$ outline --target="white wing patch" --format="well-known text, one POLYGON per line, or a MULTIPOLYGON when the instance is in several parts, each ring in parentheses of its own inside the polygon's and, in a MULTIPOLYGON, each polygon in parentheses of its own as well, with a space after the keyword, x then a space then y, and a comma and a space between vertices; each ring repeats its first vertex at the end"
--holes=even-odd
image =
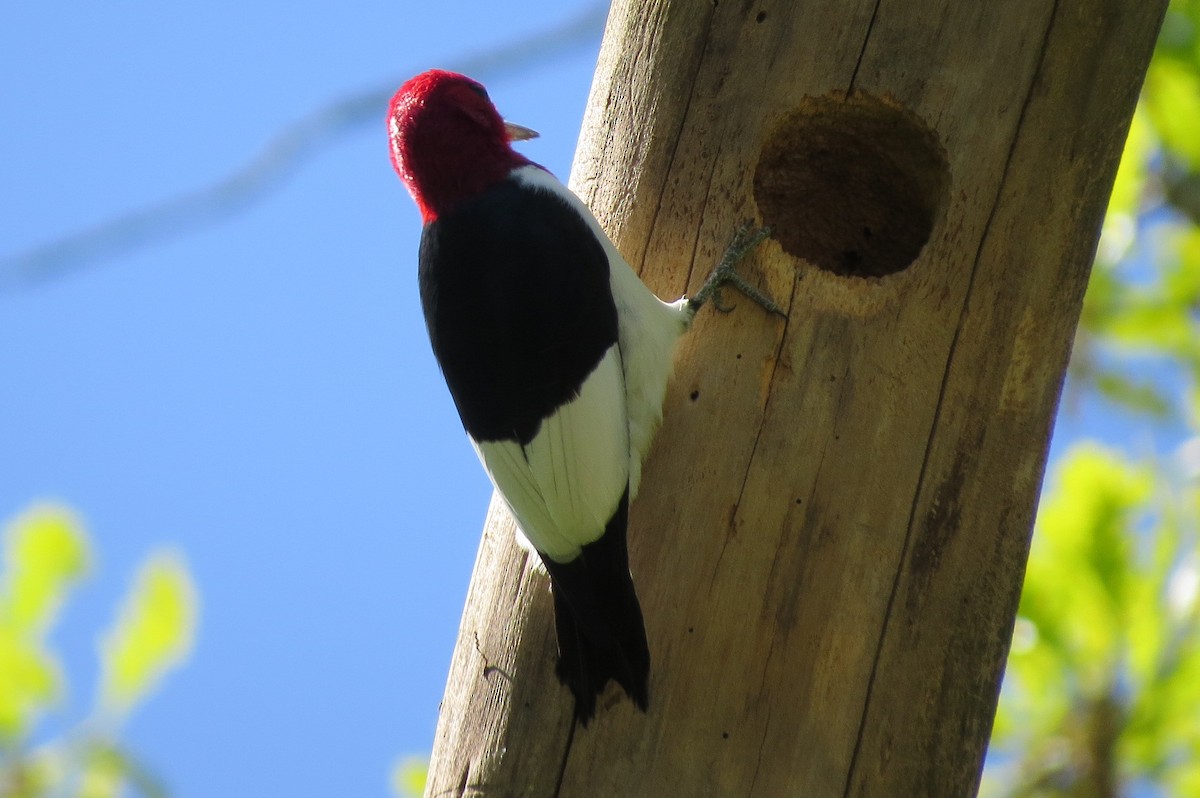
POLYGON ((625 390, 625 402, 629 433, 629 501, 633 501, 638 491, 643 463, 662 418, 662 411, 676 343, 691 323, 692 315, 685 299, 670 303, 663 302, 646 286, 624 259, 588 208, 577 196, 548 172, 536 166, 524 166, 513 173, 523 184, 549 192, 559 197, 580 214, 604 247, 610 266, 610 284, 618 312, 619 338, 625 390))
POLYGON ((555 561, 566 562, 577 557, 582 546, 599 538, 617 507, 630 477, 630 444, 626 405, 625 378, 619 346, 613 345, 585 381, 578 396, 543 421, 534 439, 524 447, 514 441, 472 442, 488 474, 532 546, 555 561))

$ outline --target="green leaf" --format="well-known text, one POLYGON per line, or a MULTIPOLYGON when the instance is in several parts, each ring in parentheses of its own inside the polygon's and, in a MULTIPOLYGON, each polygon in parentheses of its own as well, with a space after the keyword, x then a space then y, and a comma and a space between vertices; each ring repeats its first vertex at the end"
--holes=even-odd
POLYGON ((58 699, 61 689, 58 663, 45 649, 43 637, 70 589, 88 568, 88 549, 81 525, 70 511, 58 505, 42 504, 33 506, 8 523, 5 530, 3 570, 0 574, 0 743, 12 744, 27 735, 34 719, 58 699))
POLYGON ((119 756, 109 748, 101 746, 91 746, 85 754, 79 781, 77 798, 119 798, 126 780, 124 764, 119 756))
POLYGON ((1126 289, 1124 284, 1118 277, 1113 264, 1098 262, 1094 267, 1088 282, 1080 320, 1081 330, 1094 335, 1105 335, 1112 318, 1119 309, 1126 289))
POLYGON ((1132 120, 1116 176, 1106 215, 1105 225, 1132 223, 1132 218, 1138 212, 1145 183, 1147 163, 1157 143, 1151 123, 1143 104, 1139 103, 1132 120))
POLYGON ((168 671, 181 662, 189 653, 194 641, 197 609, 193 583, 182 560, 172 554, 156 553, 142 566, 113 629, 105 635, 101 647, 103 673, 100 700, 104 708, 125 714, 154 687, 168 671))
POLYGON ((1039 638, 1059 653, 1064 665, 1080 674, 1086 693, 1104 688, 1111 676, 1116 652, 1123 635, 1128 585, 1127 561, 1131 550, 1126 531, 1139 507, 1149 498, 1152 484, 1149 470, 1124 463, 1118 454, 1091 443, 1072 448, 1056 467, 1050 489, 1042 503, 1037 522, 1020 613, 1036 625, 1039 638))
POLYGON ((1186 760, 1183 764, 1172 771, 1164 781, 1169 791, 1163 794, 1174 796, 1195 796, 1200 795, 1200 750, 1194 750, 1190 759, 1186 760))
POLYGON ((146 798, 167 798, 168 791, 157 775, 147 769, 127 750, 115 741, 102 737, 94 737, 86 741, 79 751, 80 763, 77 798, 114 798, 131 794, 146 798))
POLYGON ((60 691, 59 669, 56 662, 34 641, 14 635, 8 630, 0 628, 0 743, 20 740, 28 733, 32 720, 56 700, 60 691))
POLYGON ((391 779, 392 792, 399 798, 419 798, 424 792, 428 775, 428 761, 418 757, 408 757, 396 763, 392 770, 391 779))
POLYGON ((1148 113, 1168 150, 1191 169, 1200 168, 1200 116, 1200 77, 1194 65, 1178 58, 1164 56, 1153 60, 1148 71, 1143 96, 1148 113))
POLYGON ((1200 53, 1196 51, 1200 44, 1197 36, 1200 20, 1200 4, 1195 0, 1171 0, 1161 28, 1155 51, 1155 58, 1165 55, 1183 59, 1200 58, 1200 53))
POLYGON ((1200 299, 1200 228, 1192 225, 1178 230, 1173 242, 1177 261, 1175 265, 1164 277, 1165 292, 1173 304, 1185 307, 1194 308, 1200 299))
POLYGON ((1114 316, 1107 332, 1114 342, 1131 348, 1176 351, 1185 349, 1191 345, 1195 334, 1194 325, 1187 308, 1162 296, 1150 295, 1143 292, 1132 292, 1122 310, 1114 316))
POLYGON ((1104 397, 1133 411, 1144 413, 1156 419, 1165 419, 1171 417, 1174 407, 1154 382, 1133 379, 1124 373, 1103 368, 1096 368, 1092 373, 1095 387, 1104 397))
POLYGON ((10 522, 6 532, 4 573, 0 589, 0 623, 10 627, 19 634, 38 634, 51 623, 67 592, 87 571, 89 560, 88 544, 80 522, 67 508, 58 505, 40 504, 32 507, 10 522))

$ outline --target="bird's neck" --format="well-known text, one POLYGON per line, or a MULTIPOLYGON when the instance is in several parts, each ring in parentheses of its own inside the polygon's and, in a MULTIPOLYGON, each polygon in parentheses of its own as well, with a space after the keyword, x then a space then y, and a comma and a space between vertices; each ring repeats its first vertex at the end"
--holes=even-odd
POLYGON ((423 221, 427 224, 506 179, 514 169, 527 165, 531 162, 510 148, 506 146, 504 152, 492 152, 483 157, 467 157, 466 152, 456 157, 436 160, 406 177, 405 181, 422 214, 423 221))

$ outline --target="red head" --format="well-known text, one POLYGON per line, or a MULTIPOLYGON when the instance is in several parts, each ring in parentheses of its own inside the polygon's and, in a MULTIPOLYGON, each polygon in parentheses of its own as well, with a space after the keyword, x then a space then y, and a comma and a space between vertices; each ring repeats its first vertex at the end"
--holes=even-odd
POLYGON ((426 222, 505 178, 513 168, 530 162, 512 149, 510 141, 537 136, 533 131, 504 122, 480 84, 462 75, 442 70, 429 70, 407 81, 392 98, 389 109, 389 133, 392 163, 416 202, 426 222))

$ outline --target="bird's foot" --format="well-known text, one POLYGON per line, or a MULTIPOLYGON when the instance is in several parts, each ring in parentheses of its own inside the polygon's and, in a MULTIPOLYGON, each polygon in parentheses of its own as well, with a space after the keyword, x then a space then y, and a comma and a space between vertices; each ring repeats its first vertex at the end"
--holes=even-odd
POLYGON ((745 280, 736 270, 737 264, 753 249, 768 237, 772 232, 770 227, 763 227, 756 230, 748 223, 743 223, 736 231, 732 240, 721 259, 694 297, 688 299, 688 307, 694 313, 710 300, 715 308, 724 313, 730 312, 734 307, 723 304, 720 291, 723 286, 730 284, 769 312, 786 317, 786 315, 774 301, 759 289, 745 280))

